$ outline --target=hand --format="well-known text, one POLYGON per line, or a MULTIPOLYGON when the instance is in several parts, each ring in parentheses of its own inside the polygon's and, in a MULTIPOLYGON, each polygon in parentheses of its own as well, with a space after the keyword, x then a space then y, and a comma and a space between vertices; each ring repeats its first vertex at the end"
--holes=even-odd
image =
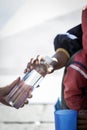
MULTIPOLYGON (((4 87, 0 88, 0 102, 3 104, 10 106, 5 100, 5 98, 16 85, 22 82, 20 79, 21 78, 18 78, 10 84, 4 87)), ((26 100, 23 105, 28 103, 28 101, 26 100)), ((33 95, 29 94, 29 98, 33 97, 31 96, 33 95)))
POLYGON ((6 101, 10 103, 9 104, 17 109, 20 109, 18 108, 23 107, 27 102, 28 104, 28 100, 27 99, 32 97, 31 93, 32 91, 32 90, 31 86, 30 86, 26 84, 25 83, 24 81, 20 81, 20 83, 14 87, 7 97, 6 96, 6 101))
MULTIPOLYGON (((41 68, 42 67, 41 64, 45 61, 45 57, 41 55, 39 55, 35 58, 31 58, 27 65, 26 70, 25 68, 24 73, 31 71, 32 69, 36 69, 37 71, 37 68, 41 68)), ((52 66, 50 64, 46 71, 47 74, 52 73, 54 71, 52 66)), ((44 63, 43 69, 45 72, 46 65, 44 63)), ((43 71, 42 73, 44 73, 43 71)), ((39 71, 38 70, 38 72, 39 72, 39 71)))
POLYGON ((77 126, 77 130, 87 130, 87 110, 80 110, 78 114, 78 121, 77 124, 78 122, 77 126))

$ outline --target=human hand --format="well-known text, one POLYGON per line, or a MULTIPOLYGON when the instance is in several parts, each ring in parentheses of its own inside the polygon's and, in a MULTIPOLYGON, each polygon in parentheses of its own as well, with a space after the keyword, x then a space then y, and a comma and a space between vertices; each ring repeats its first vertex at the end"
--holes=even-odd
MULTIPOLYGON (((21 80, 20 79, 19 77, 18 79, 17 79, 10 84, 5 87, 1 88, 0 89, 0 102, 6 105, 10 106, 10 105, 6 100, 7 95, 8 96, 11 91, 12 90, 13 90, 15 86, 20 85, 19 89, 20 88, 25 87, 30 87, 28 85, 24 84, 25 83, 21 80)), ((28 101, 27 98, 23 103, 21 107, 22 107, 29 102, 28 101)), ((28 92, 28 97, 31 98, 32 97, 31 92, 28 92)), ((15 97, 16 97, 16 96, 15 94, 12 98, 11 96, 12 101, 14 98, 15 97)), ((19 97, 15 98, 18 100, 16 101, 19 101, 18 98, 19 97)), ((21 91, 20 90, 20 92, 21 92, 21 91)), ((20 93, 19 92, 19 94, 20 94, 20 93)))
POLYGON ((77 130, 87 130, 87 110, 80 110, 78 114, 78 119, 77 126, 77 130))
MULTIPOLYGON (((25 68, 24 73, 31 71, 32 69, 36 69, 39 73, 46 73, 46 74, 52 73, 54 71, 52 65, 50 65, 47 67, 47 64, 44 64, 45 61, 45 57, 41 55, 38 55, 36 58, 31 58, 30 61, 28 62, 27 67, 25 68), (39 72, 39 71, 42 71, 42 72, 39 72), (41 69, 41 68, 43 68, 41 69), (43 70, 45 70, 43 71, 43 70), (37 68, 38 68, 38 69, 37 68), (39 68, 40 68, 40 69, 39 68)), ((42 74, 42 75, 45 75, 45 74, 42 74)), ((51 59, 52 60, 52 59, 51 59)))
POLYGON ((30 86, 26 84, 25 83, 22 79, 19 84, 15 86, 12 90, 7 96, 6 99, 8 103, 9 101, 9 104, 17 109, 20 109, 18 108, 23 107, 27 102, 28 104, 28 98, 31 98, 33 96, 31 94, 32 90, 31 86, 30 86))

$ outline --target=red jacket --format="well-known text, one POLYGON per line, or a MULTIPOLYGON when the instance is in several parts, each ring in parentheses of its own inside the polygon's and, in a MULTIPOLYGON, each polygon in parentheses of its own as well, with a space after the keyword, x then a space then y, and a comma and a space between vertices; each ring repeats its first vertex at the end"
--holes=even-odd
POLYGON ((67 106, 71 109, 79 110, 83 109, 87 109, 87 98, 86 98, 84 93, 84 89, 87 88, 87 60, 86 60, 87 58, 85 54, 84 55, 84 51, 81 51, 75 55, 72 64, 71 64, 67 67, 67 71, 65 75, 63 83, 65 88, 64 89, 64 98, 67 106))

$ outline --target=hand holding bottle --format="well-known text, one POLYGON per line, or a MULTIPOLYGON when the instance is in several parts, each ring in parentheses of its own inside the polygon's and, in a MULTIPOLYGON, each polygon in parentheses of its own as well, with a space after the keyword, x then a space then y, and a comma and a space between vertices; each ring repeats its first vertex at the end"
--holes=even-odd
POLYGON ((35 58, 31 58, 27 65, 26 70, 25 68, 24 73, 31 71, 33 69, 35 69, 36 70, 44 76, 47 74, 51 73, 55 70, 54 69, 50 63, 54 60, 53 59, 47 56, 45 57, 41 55, 39 55, 35 58), (46 64, 46 62, 47 62, 47 63, 46 64))
MULTIPOLYGON (((5 86, 0 88, 0 102, 3 104, 10 106, 10 103, 9 105, 5 99, 6 97, 11 91, 15 86, 21 83, 21 87, 23 84, 25 88, 27 85, 23 83, 20 79, 20 77, 19 77, 11 83, 5 86)), ((23 105, 21 106, 23 106, 28 103, 28 100, 26 99, 23 105)), ((31 97, 31 94, 27 95, 30 97, 31 97)))
POLYGON ((31 93, 32 91, 31 86, 30 86, 27 84, 22 80, 21 80, 15 85, 14 86, 10 91, 8 94, 9 95, 6 95, 4 99, 7 104, 17 109, 23 107, 21 106, 25 106, 23 105, 29 102, 28 101, 27 99, 32 97, 31 93))

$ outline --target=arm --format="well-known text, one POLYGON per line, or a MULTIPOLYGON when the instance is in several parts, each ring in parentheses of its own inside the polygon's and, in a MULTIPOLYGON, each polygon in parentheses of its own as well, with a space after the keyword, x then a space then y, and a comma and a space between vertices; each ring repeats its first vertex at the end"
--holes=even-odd
POLYGON ((55 37, 54 42, 54 47, 55 51, 60 48, 63 48, 64 49, 69 53, 70 57, 79 50, 82 49, 82 33, 81 24, 80 24, 76 26, 67 31, 65 34, 59 34, 55 37))
POLYGON ((55 69, 53 70, 58 69, 66 65, 67 62, 72 55, 82 48, 82 33, 81 24, 80 24, 76 26, 67 31, 65 34, 60 34, 55 37, 54 42, 54 48, 56 52, 53 56, 54 59, 55 57, 58 61, 58 63, 54 62, 53 64, 54 68, 55 69))
MULTIPOLYGON (((56 70, 61 68, 64 67, 69 59, 69 55, 67 51, 63 49, 58 49, 54 55, 52 57, 52 62, 50 64, 52 67, 52 69, 48 69, 47 74, 51 73, 56 70)), ((40 61, 44 61, 44 56, 39 55, 35 58, 31 58, 27 65, 27 66, 24 72, 27 73, 25 72, 31 71, 34 67, 34 69, 38 67, 37 66, 42 62, 40 61)))
MULTIPOLYGON (((48 73, 51 73, 55 70, 59 69, 65 66, 70 57, 76 52, 82 48, 82 44, 81 40, 82 36, 81 24, 71 29, 64 34, 60 34, 55 37, 54 40, 54 46, 56 53, 52 56, 53 60, 54 61, 50 64, 53 66, 53 70, 50 72, 48 70, 48 73), (75 36, 72 36, 73 35, 75 36)), ((44 57, 40 55, 35 58, 31 58, 31 60, 29 61, 25 70, 25 74, 28 71, 32 70, 36 66, 41 63, 39 62, 41 61, 45 58, 44 57)))
POLYGON ((50 64, 53 66, 54 70, 60 69, 61 68, 65 66, 68 61, 70 57, 69 53, 64 49, 62 48, 60 48, 56 50, 56 52, 52 57, 52 59, 54 59, 52 63, 50 64), (55 62, 55 58, 57 61, 58 62, 55 62))

